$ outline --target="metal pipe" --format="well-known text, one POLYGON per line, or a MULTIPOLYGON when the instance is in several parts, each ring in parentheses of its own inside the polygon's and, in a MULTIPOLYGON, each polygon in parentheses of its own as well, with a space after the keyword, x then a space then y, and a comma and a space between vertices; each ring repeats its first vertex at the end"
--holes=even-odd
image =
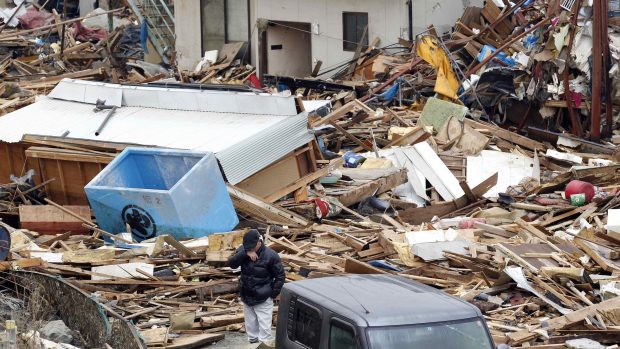
POLYGON ((540 27, 550 21, 553 17, 547 17, 526 31, 518 35, 507 42, 501 46, 495 51, 475 66, 469 69, 465 74, 465 78, 467 78, 473 73, 477 71, 486 64, 498 54, 526 35, 527 35, 540 27))
POLYGON ((601 95, 602 71, 602 63, 601 17, 602 15, 601 0, 594 0, 593 9, 593 43, 592 66, 592 75, 591 79, 592 83, 592 99, 591 122, 591 126, 590 135, 592 140, 596 141, 600 140, 601 95))
POLYGON ((414 38, 413 31, 413 4, 412 6, 413 0, 409 0, 407 3, 408 11, 408 33, 409 41, 413 42, 414 38))
POLYGON ((602 72, 605 85, 605 104, 606 122, 605 137, 611 137, 613 120, 613 111, 612 88, 609 72, 610 68, 610 49, 608 31, 608 5, 607 0, 601 0, 602 4, 601 29, 602 34, 603 68, 602 72))
POLYGON ((117 108, 116 106, 115 106, 110 109, 109 110, 104 120, 95 133, 95 136, 99 136, 115 112, 117 108))
POLYGON ((571 31, 568 46, 568 55, 563 74, 565 96, 568 112, 570 117, 572 128, 572 133, 579 137, 583 137, 583 131, 577 114, 574 108, 574 102, 570 91, 569 76, 569 63, 571 59, 571 53, 574 41, 575 34, 579 11, 581 7, 581 0, 577 0, 574 9, 571 24, 571 31))

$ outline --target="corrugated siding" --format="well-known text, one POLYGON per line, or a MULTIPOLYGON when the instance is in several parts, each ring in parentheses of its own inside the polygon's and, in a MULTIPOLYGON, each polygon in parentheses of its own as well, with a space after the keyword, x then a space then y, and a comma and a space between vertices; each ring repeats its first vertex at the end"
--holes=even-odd
POLYGON ((44 97, 35 103, 8 114, 0 118, 0 140, 11 143, 19 142, 25 134, 60 137, 66 130, 70 132, 67 138, 134 144, 170 148, 215 152, 222 165, 226 176, 233 183, 237 183, 248 177, 312 139, 307 127, 307 118, 305 114, 288 116, 171 110, 137 107, 120 107, 116 112, 100 135, 95 137, 95 132, 105 117, 107 111, 93 112, 93 105, 89 104, 59 100, 44 97))
POLYGON ((290 117, 273 126, 261 133, 246 139, 216 154, 221 164, 228 181, 233 184, 237 184, 270 164, 283 157, 295 149, 311 141, 313 137, 311 133, 307 130, 307 117, 304 113, 294 117, 290 117))

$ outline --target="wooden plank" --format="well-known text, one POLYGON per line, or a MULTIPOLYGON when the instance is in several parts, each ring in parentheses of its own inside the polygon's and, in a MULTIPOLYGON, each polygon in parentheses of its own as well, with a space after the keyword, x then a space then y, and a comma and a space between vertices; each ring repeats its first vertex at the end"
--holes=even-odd
POLYGON ((271 194, 265 198, 265 201, 272 203, 285 196, 304 186, 306 186, 322 177, 326 176, 329 172, 329 166, 326 166, 310 174, 303 177, 291 184, 271 194))
POLYGON ((543 143, 538 142, 525 137, 513 132, 509 131, 497 126, 486 123, 479 122, 471 119, 464 119, 466 124, 471 126, 476 129, 482 129, 489 130, 492 135, 503 139, 511 143, 519 145, 526 148, 530 150, 542 150, 546 149, 543 143))
POLYGON ((203 347, 210 343, 217 342, 223 339, 225 335, 222 333, 207 333, 191 336, 183 336, 176 338, 169 344, 164 347, 167 349, 190 349, 199 347, 203 347))
POLYGON ((239 314, 227 315, 219 315, 206 317, 202 317, 200 322, 203 327, 218 327, 238 323, 244 322, 244 317, 243 312, 239 314))
POLYGON ((89 162, 107 164, 111 162, 114 158, 115 154, 108 154, 102 155, 94 154, 91 152, 85 152, 73 150, 62 149, 42 147, 29 147, 25 153, 28 158, 34 158, 58 160, 78 162, 89 162))
POLYGON ((417 126, 417 127, 401 137, 394 139, 384 146, 382 148, 386 149, 393 146, 404 145, 413 145, 419 143, 428 139, 431 135, 425 128, 421 126, 417 126))
POLYGON ((294 226, 306 226, 310 224, 306 219, 292 212, 271 204, 239 188, 229 184, 227 188, 236 209, 251 215, 256 218, 263 218, 268 221, 279 224, 294 226))
POLYGON ((96 225, 89 219, 87 219, 83 217, 79 214, 60 205, 47 198, 43 199, 50 205, 51 205, 62 211, 67 214, 88 225, 92 226, 96 225))
POLYGON ((105 71, 103 68, 97 68, 95 69, 91 69, 68 73, 54 77, 45 78, 39 79, 35 81, 23 81, 19 83, 20 87, 27 89, 44 89, 53 87, 57 84, 62 80, 66 78, 77 79, 81 78, 83 79, 85 78, 104 75, 105 71))
POLYGON ((43 263, 40 258, 23 258, 25 259, 20 259, 13 261, 4 262, 0 262, 0 271, 5 271, 13 269, 22 269, 41 266, 43 263))
POLYGON ((346 273, 357 274, 389 274, 389 273, 381 269, 372 266, 368 264, 354 259, 350 257, 345 257, 345 265, 344 270, 346 273))
POLYGON ((358 138, 351 134, 346 130, 335 122, 333 121, 329 123, 337 129, 335 130, 337 130, 347 138, 355 143, 360 147, 372 153, 373 149, 360 140, 358 138))
POLYGON ((575 238, 573 242, 591 258, 604 270, 608 272, 612 272, 616 269, 612 266, 601 256, 592 248, 588 244, 588 242, 583 240, 579 238, 575 238))
POLYGON ((162 235, 163 240, 167 243, 172 246, 176 249, 183 255, 187 256, 188 257, 192 257, 196 256, 196 253, 190 249, 186 247, 171 236, 169 235, 162 235))
POLYGON ((368 25, 366 25, 363 32, 362 36, 357 44, 354 56, 351 63, 350 64, 345 75, 344 76, 345 79, 350 79, 355 71, 355 70, 357 66, 358 62, 357 62, 361 54, 361 52, 364 46, 364 42, 366 39, 368 35, 368 25))
MULTIPOLYGON (((617 297, 577 310, 565 315, 547 320, 546 323, 545 331, 550 332, 577 324, 582 321, 587 317, 596 315, 600 310, 611 309, 616 309, 620 307, 620 297, 617 297)), ((533 340, 541 336, 541 333, 532 330, 527 329, 507 334, 506 336, 510 344, 518 344, 533 340)))
MULTIPOLYGON (((23 205, 19 206, 20 224, 21 228, 30 230, 45 234, 54 234, 60 232, 65 232, 70 231, 74 234, 79 234, 88 233, 88 229, 85 229, 82 225, 82 220, 78 219, 55 207, 50 205, 38 205, 34 206, 28 205, 23 205)), ((68 210, 80 216, 85 220, 90 220, 91 212, 89 206, 63 206, 68 210)))
POLYGON ((361 201, 370 196, 380 194, 392 189, 399 185, 407 182, 407 172, 405 169, 398 171, 384 177, 379 178, 362 185, 355 187, 351 190, 343 194, 336 196, 341 203, 345 206, 350 206, 361 201))
POLYGON ((556 215, 543 221, 537 225, 544 227, 548 226, 554 223, 562 220, 582 212, 592 207, 596 207, 596 204, 592 203, 585 206, 577 207, 562 214, 556 215))
POLYGON ((515 261, 515 263, 527 269, 532 272, 532 273, 537 274, 539 273, 539 269, 534 266, 502 244, 497 244, 493 246, 502 253, 508 257, 515 261))
POLYGON ((341 118, 341 117, 359 107, 355 101, 351 101, 332 112, 326 116, 314 122, 312 125, 313 128, 324 125, 337 120, 341 118))
POLYGON ((111 249, 96 249, 94 250, 83 249, 79 250, 75 250, 67 251, 63 253, 63 262, 68 263, 89 264, 93 262, 97 262, 109 260, 113 260, 115 256, 115 250, 111 249))

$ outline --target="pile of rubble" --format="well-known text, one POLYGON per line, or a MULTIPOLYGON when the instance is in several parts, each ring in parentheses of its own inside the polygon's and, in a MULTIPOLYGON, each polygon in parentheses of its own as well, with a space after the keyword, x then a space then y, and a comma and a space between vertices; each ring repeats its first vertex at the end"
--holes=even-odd
POLYGON ((15 0, 16 6, 2 10, 4 24, 0 30, 0 113, 5 114, 34 102, 34 95, 48 93, 64 78, 76 78, 90 80, 132 83, 146 83, 163 79, 172 75, 167 70, 157 65, 144 62, 144 51, 140 44, 140 26, 132 13, 122 8, 105 11, 100 8, 83 17, 70 18, 66 13, 60 14, 54 9, 48 10, 50 6, 15 0))
MULTIPOLYGON (((243 308, 238 295, 237 272, 226 265, 248 227, 257 228, 282 259, 288 281, 345 274, 392 274, 433 286, 476 305, 483 312, 496 344, 533 348, 574 348, 586 339, 592 348, 618 344, 620 317, 620 162, 613 142, 593 142, 616 131, 611 100, 617 80, 614 24, 609 28, 612 56, 599 62, 601 78, 594 78, 596 62, 587 60, 589 37, 603 35, 595 30, 599 8, 579 1, 573 6, 524 0, 501 9, 491 0, 482 9, 468 8, 448 39, 437 36, 432 28, 398 51, 359 47, 353 60, 338 71, 332 80, 319 79, 320 66, 309 79, 267 76, 264 82, 278 98, 293 98, 300 113, 306 113, 313 138, 307 147, 293 152, 295 165, 303 153, 313 165, 305 176, 264 195, 252 192, 243 183, 223 184, 240 222, 231 231, 186 239, 165 231, 146 238, 127 222, 126 231, 102 229, 104 216, 93 220, 89 207, 58 205, 48 187, 65 178, 32 178, 33 173, 0 187, 0 212, 20 230, 3 223, 0 251, 2 276, 28 291, 53 285, 98 312, 91 320, 67 324, 82 335, 87 346, 190 348, 220 340, 227 331, 243 331, 243 308), (602 81, 606 92, 589 90, 590 81, 602 81), (116 324, 112 331, 99 330, 98 321, 116 324), (605 104, 605 123, 595 113, 605 104)), ((64 78, 106 78, 116 82, 150 83, 172 75, 185 84, 243 84, 260 89, 254 67, 243 65, 237 56, 241 46, 230 43, 191 72, 150 70, 142 63, 119 64, 115 53, 128 29, 121 26, 96 43, 70 43, 63 53, 40 52, 34 61, 5 58, 5 81, 16 81, 19 88, 9 95, 7 111, 50 89, 64 78)), ((120 145, 72 138, 69 132, 61 140, 23 136, 32 158, 44 153, 61 162, 80 158, 106 165, 124 148, 120 145)), ((33 44, 24 42, 24 29, 0 34, 0 40, 34 51, 33 44)), ((146 228, 153 218, 134 209, 135 218, 146 228)), ((285 161, 275 161, 268 167, 276 171, 285 161)), ((62 28, 50 25, 50 32, 63 32, 62 28)), ((6 82, 7 91, 17 85, 6 82)))

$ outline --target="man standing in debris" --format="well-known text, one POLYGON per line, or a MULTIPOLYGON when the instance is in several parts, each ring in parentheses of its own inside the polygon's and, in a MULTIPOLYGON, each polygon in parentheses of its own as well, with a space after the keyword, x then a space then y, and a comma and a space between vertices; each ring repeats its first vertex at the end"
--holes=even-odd
POLYGON ((233 269, 241 267, 240 286, 240 293, 244 306, 244 315, 246 332, 251 343, 264 342, 271 339, 271 330, 273 311, 273 300, 279 295, 285 280, 284 270, 278 254, 264 244, 258 231, 251 228, 243 237, 243 245, 238 248, 235 254, 228 259, 229 265, 233 269))

